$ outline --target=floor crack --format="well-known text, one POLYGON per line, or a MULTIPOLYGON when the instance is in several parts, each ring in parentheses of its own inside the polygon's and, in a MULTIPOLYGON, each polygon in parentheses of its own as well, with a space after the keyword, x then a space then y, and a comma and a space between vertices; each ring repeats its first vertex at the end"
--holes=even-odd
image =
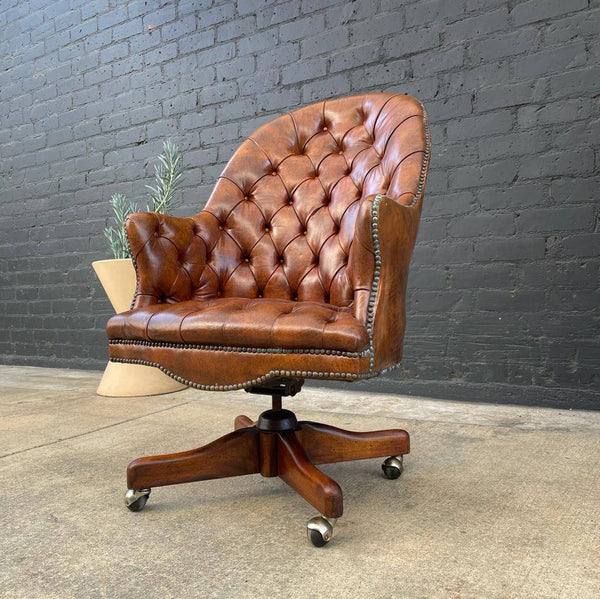
POLYGON ((74 439, 100 431, 118 426, 153 415, 186 405, 190 403, 190 401, 189 401, 138 416, 127 419, 94 429, 52 441, 38 445, 1 455, 0 454, 0 459, 16 455, 40 448, 49 446, 69 440, 74 439))

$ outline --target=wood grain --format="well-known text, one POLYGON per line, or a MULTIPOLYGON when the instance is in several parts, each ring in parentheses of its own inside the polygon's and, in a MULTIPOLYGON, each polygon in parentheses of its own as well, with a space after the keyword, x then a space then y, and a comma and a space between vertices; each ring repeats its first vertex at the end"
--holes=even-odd
POLYGON ((309 459, 316 464, 339 462, 356 460, 377 457, 385 457, 393 455, 403 455, 409 453, 410 447, 409 435, 405 430, 395 429, 366 432, 353 432, 314 422, 303 421, 299 423, 301 428, 298 437, 309 459))
POLYGON ((203 447, 185 452, 141 458, 131 463, 127 470, 127 481, 129 489, 140 489, 203 480, 237 476, 256 473, 260 471, 258 455, 258 431, 252 427, 237 430, 203 447))

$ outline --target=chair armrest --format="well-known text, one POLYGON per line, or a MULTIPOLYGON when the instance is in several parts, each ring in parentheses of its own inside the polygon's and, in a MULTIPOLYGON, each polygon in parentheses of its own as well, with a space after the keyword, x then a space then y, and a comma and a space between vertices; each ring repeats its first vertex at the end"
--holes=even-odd
POLYGON ((402 344, 405 328, 405 297, 410 260, 418 231, 422 202, 407 206, 383 195, 373 195, 361 200, 356 222, 355 233, 349 260, 350 278, 354 291, 354 316, 366 324, 370 339, 372 355, 371 369, 377 371, 391 366, 400 361, 402 354, 402 344))
POLYGON ((197 234, 197 223, 191 218, 182 218, 147 212, 132 214, 126 222, 126 230, 137 279, 133 308, 156 303, 173 303, 190 299, 199 281, 206 262, 206 245, 201 236, 197 234))

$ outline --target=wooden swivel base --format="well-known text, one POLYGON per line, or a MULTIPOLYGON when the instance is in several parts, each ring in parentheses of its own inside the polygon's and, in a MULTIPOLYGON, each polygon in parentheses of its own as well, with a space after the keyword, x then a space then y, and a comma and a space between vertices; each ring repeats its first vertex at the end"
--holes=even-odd
POLYGON ((326 527, 331 525, 329 534, 315 525, 312 530, 309 522, 309 536, 315 545, 324 545, 331 538, 332 526, 331 521, 343 515, 343 495, 340 486, 332 479, 316 468, 315 464, 349 461, 376 457, 391 456, 383 465, 384 474, 389 478, 397 478, 402 472, 402 455, 409 453, 409 434, 403 430, 386 430, 371 432, 351 432, 327 425, 305 421, 298 422, 293 412, 281 408, 281 396, 273 396, 273 409, 263 412, 256 423, 246 416, 239 416, 235 419, 234 431, 203 447, 186 452, 140 458, 129 464, 127 471, 128 490, 125 503, 133 512, 143 508, 152 487, 259 473, 266 477, 280 477, 324 516, 312 519, 326 527))

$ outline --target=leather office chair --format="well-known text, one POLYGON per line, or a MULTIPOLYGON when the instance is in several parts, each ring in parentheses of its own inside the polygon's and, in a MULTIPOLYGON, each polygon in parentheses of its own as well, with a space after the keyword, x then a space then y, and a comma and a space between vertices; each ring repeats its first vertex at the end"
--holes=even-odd
POLYGON ((308 522, 309 539, 319 547, 330 540, 335 519, 342 515, 342 492, 337 483, 317 469, 314 464, 388 456, 382 467, 387 478, 397 478, 402 472, 402 456, 409 452, 409 435, 401 429, 359 434, 312 422, 298 422, 292 412, 281 408, 282 396, 297 394, 305 378, 357 381, 382 374, 400 361, 405 323, 405 293, 409 263, 417 233, 430 154, 427 118, 421 103, 409 96, 386 93, 371 93, 316 103, 275 119, 259 128, 240 146, 223 171, 205 208, 193 218, 179 218, 151 213, 133 214, 126 227, 138 279, 132 310, 113 316, 107 324, 110 360, 156 366, 174 378, 195 388, 224 391, 239 389, 272 395, 272 408, 261 414, 256 424, 246 416, 237 417, 233 431, 205 447, 182 453, 137 459, 128 466, 126 504, 134 512, 145 506, 151 487, 255 473, 282 478, 322 514, 308 522))

